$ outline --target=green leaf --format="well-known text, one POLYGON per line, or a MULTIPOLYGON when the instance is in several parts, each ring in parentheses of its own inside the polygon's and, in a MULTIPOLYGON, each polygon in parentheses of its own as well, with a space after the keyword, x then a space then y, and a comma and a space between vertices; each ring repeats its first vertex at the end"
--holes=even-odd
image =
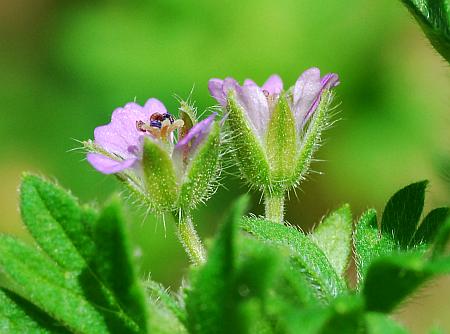
POLYGON ((20 206, 22 218, 27 228, 45 252, 63 268, 78 273, 82 272, 86 265, 83 255, 93 256, 93 252, 94 246, 92 241, 87 235, 92 223, 92 216, 84 215, 78 204, 76 199, 71 195, 57 186, 35 175, 25 174, 20 189, 20 206), (86 254, 80 254, 79 250, 80 250, 86 254))
POLYGON ((296 310, 286 315, 289 326, 285 333, 293 334, 297 333, 308 334, 356 333, 361 333, 363 308, 363 302, 358 296, 352 295, 339 297, 330 304, 324 307, 311 307, 304 309, 296 310))
POLYGON ((222 226, 216 239, 209 252, 207 261, 192 278, 192 287, 187 291, 186 304, 188 328, 191 333, 223 333, 242 332, 241 329, 242 324, 237 320, 237 309, 234 307, 236 303, 233 285, 236 256, 234 246, 235 239, 236 235, 237 223, 243 214, 248 202, 248 198, 243 196, 234 206, 226 221, 222 226))
POLYGON ((155 212, 170 211, 174 209, 178 196, 178 192, 177 179, 172 161, 166 149, 159 144, 149 138, 145 138, 144 142, 143 157, 142 161, 146 184, 147 185, 146 190, 149 197, 149 202, 155 212))
POLYGON ((389 254, 397 248, 395 243, 391 235, 380 234, 378 227, 376 210, 370 209, 361 216, 355 228, 354 235, 355 259, 357 270, 358 286, 360 286, 365 276, 369 266, 375 258, 389 254))
POLYGON ((147 280, 145 285, 147 290, 147 292, 154 305, 160 305, 165 308, 167 312, 171 313, 171 316, 175 316, 178 322, 182 324, 186 324, 186 312, 182 305, 181 306, 182 300, 178 295, 178 300, 173 296, 172 296, 168 290, 164 288, 161 284, 155 282, 149 279, 147 280))
POLYGON ((450 208, 446 207, 438 208, 433 210, 426 216, 422 222, 414 235, 413 239, 412 244, 417 244, 424 243, 431 244, 433 241, 441 226, 449 215, 450 213, 450 208))
POLYGON ((338 275, 331 265, 326 256, 320 248, 300 231, 293 227, 286 226, 261 219, 251 218, 245 218, 240 221, 242 229, 259 239, 270 244, 286 247, 292 251, 292 262, 295 266, 293 269, 306 276, 311 285, 315 288, 316 292, 321 299, 328 300, 346 291, 346 284, 338 275))
POLYGON ((68 333, 68 331, 57 322, 28 301, 10 291, 0 289, 0 333, 37 333, 41 334, 54 333, 68 333))
POLYGON ((407 334, 408 332, 406 329, 386 315, 381 313, 369 312, 364 315, 365 320, 366 334, 407 334))
POLYGON ((396 193, 390 198, 384 210, 381 225, 381 231, 385 234, 392 234, 396 241, 398 241, 402 248, 407 248, 413 236, 417 226, 424 206, 425 191, 428 181, 421 181, 407 186, 396 193))
POLYGON ((220 127, 216 121, 212 126, 211 131, 205 141, 197 150, 192 159, 187 166, 186 174, 180 182, 182 184, 180 192, 180 205, 185 209, 190 209, 203 202, 210 196, 214 189, 212 184, 219 171, 220 137, 220 127))
POLYGON ((107 326, 103 317, 99 311, 86 300, 76 278, 72 273, 61 270, 57 265, 40 253, 11 237, 5 236, 0 236, 0 265, 14 283, 31 302, 75 332, 88 333, 108 333, 107 326))
POLYGON ((447 0, 401 0, 415 18, 436 50, 450 63, 450 8, 447 0))
POLYGON ((330 214, 315 228, 314 232, 309 237, 318 245, 325 254, 333 267, 340 276, 344 276, 348 265, 351 252, 352 228, 352 216, 349 204, 345 204, 340 209, 336 210, 330 214))
POLYGON ((119 198, 115 197, 102 210, 93 230, 93 237, 96 248, 96 255, 93 260, 91 268, 112 294, 121 308, 127 315, 124 320, 127 321, 129 316, 139 327, 141 332, 145 332, 146 325, 147 311, 143 288, 137 276, 132 258, 131 247, 128 237, 125 230, 125 223, 119 198))
POLYGON ((433 258, 437 258, 443 256, 445 252, 446 248, 449 243, 450 237, 450 217, 448 217, 442 226, 439 230, 436 236, 434 245, 433 246, 433 258))
POLYGON ((146 310, 143 291, 137 278, 131 261, 130 248, 124 228, 124 223, 119 206, 118 199, 113 200, 99 215, 90 207, 80 207, 77 200, 64 190, 52 183, 32 175, 25 175, 21 187, 21 211, 25 224, 39 245, 62 269, 78 279, 77 287, 89 302, 101 308, 109 326, 118 330, 135 332, 140 327, 144 332, 146 327, 146 310))
POLYGON ((362 292, 365 297, 367 310, 379 312, 390 312, 402 301, 423 283, 435 274, 437 270, 429 265, 420 253, 409 253, 393 255, 376 259, 369 267, 362 292))
POLYGON ((146 286, 149 297, 149 308, 148 333, 169 334, 175 333, 180 334, 187 333, 187 330, 185 326, 186 322, 186 313, 181 304, 181 297, 179 302, 174 296, 171 295, 167 289, 165 289, 159 284, 149 279, 146 282, 146 286))

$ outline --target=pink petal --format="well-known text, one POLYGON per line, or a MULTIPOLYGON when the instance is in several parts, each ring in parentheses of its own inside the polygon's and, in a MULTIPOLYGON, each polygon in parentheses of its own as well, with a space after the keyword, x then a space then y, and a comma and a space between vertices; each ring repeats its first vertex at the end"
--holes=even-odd
POLYGON ((283 84, 282 80, 279 76, 274 74, 275 75, 270 76, 264 84, 263 83, 262 89, 267 91, 271 95, 277 95, 281 93, 283 89, 283 84))
POLYGON ((117 161, 109 158, 100 154, 94 153, 88 153, 87 158, 88 162, 97 170, 105 174, 114 174, 131 167, 139 159, 135 158, 131 158, 126 160, 121 161, 117 161))

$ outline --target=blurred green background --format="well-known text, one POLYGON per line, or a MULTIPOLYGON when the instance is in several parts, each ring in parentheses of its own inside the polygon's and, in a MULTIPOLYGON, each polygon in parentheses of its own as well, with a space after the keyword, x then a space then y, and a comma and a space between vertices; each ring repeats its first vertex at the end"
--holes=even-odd
MULTIPOLYGON (((281 74, 287 87, 293 84, 300 73, 308 67, 317 66, 324 72, 338 72, 341 78, 341 85, 337 90, 339 105, 338 123, 325 134, 326 142, 313 166, 314 172, 288 204, 287 219, 308 229, 330 210, 345 202, 350 202, 356 218, 364 209, 374 206, 380 211, 389 195, 408 183, 422 179, 431 180, 426 203, 427 209, 449 203, 450 194, 445 175, 449 176, 450 76, 448 67, 430 45, 400 2, 391 0, 303 1, 214 1, 200 0, 118 1, 0 0, 0 181, 0 231, 20 235, 31 242, 20 222, 16 192, 22 171, 31 171, 54 178, 84 201, 102 201, 120 187, 114 179, 95 172, 85 161, 80 152, 70 150, 80 146, 77 141, 92 138, 94 127, 108 122, 113 109, 135 99, 143 104, 148 97, 158 97, 172 112, 178 108, 174 93, 185 98, 194 86, 193 97, 200 110, 214 103, 207 93, 207 80, 212 77, 232 76, 240 80, 250 77, 261 83, 272 73, 281 74)), ((167 232, 154 216, 145 218, 142 211, 128 204, 133 239, 140 248, 137 252, 142 275, 150 273, 154 279, 174 288, 178 286, 188 264, 181 247, 177 244, 171 222, 167 221, 167 232)), ((402 308, 397 315, 412 331, 420 334, 435 323, 450 331, 450 279, 442 279, 421 292, 413 302, 402 308)), ((216 195, 198 212, 199 230, 204 239, 211 238, 231 200, 247 190, 238 180, 226 177, 216 195)), ((260 214, 259 194, 253 193, 254 203, 253 212, 260 214)))

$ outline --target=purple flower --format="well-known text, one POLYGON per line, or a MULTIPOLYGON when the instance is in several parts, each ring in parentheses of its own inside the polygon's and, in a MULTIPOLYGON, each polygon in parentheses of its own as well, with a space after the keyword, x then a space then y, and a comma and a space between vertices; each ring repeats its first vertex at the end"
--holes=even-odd
POLYGON ((169 154, 179 155, 181 151, 185 161, 189 158, 208 134, 216 115, 215 113, 196 125, 186 134, 184 138, 180 138, 177 144, 173 145, 174 137, 173 132, 183 126, 183 121, 174 119, 172 115, 168 113, 164 105, 158 99, 150 98, 143 107, 133 102, 127 104, 122 108, 117 108, 113 113, 109 124, 97 127, 94 132, 94 140, 91 151, 87 155, 88 162, 96 169, 105 174, 115 174, 130 168, 140 168, 140 161, 142 160, 144 137, 166 144, 169 154))
MULTIPOLYGON (((223 80, 214 78, 209 81, 208 87, 211 94, 223 107, 227 107, 227 99, 230 91, 234 91, 236 100, 243 109, 248 119, 250 125, 261 141, 264 141, 265 136, 271 115, 280 95, 283 91, 283 84, 281 78, 277 75, 273 75, 260 87, 250 79, 245 80, 243 86, 239 85, 237 81, 232 78, 227 78, 223 80)), ((324 90, 332 88, 339 84, 339 79, 337 74, 331 73, 321 77, 319 68, 310 68, 303 73, 298 79, 294 87, 288 90, 288 94, 287 99, 295 118, 297 131, 301 131, 303 126, 315 111, 319 103, 324 90)))

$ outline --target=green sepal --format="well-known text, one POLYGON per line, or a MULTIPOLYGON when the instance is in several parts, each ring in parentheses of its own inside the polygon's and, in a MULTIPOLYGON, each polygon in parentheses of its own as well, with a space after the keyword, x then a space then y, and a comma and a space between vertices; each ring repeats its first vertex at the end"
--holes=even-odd
POLYGON ((176 180, 177 180, 173 164, 168 152, 163 146, 148 138, 145 137, 143 151, 143 167, 147 193, 149 198, 149 203, 156 212, 170 211, 176 208, 176 203, 178 196, 178 188, 176 180))
POLYGON ((179 117, 184 123, 182 128, 180 129, 179 134, 179 140, 183 138, 196 123, 196 120, 195 111, 193 107, 189 105, 189 103, 185 101, 181 101, 179 109, 179 117))
POLYGON ((266 151, 270 167, 271 185, 271 191, 278 192, 285 190, 294 185, 296 181, 294 173, 296 164, 297 146, 298 141, 296 133, 296 124, 293 113, 290 108, 285 95, 283 93, 279 98, 270 118, 266 140, 266 151))
POLYGON ((248 121, 244 111, 239 105, 233 93, 231 91, 228 97, 228 105, 227 109, 229 113, 227 120, 228 128, 231 133, 231 143, 233 147, 233 154, 235 157, 235 161, 239 168, 243 177, 252 185, 260 189, 265 189, 270 187, 270 173, 268 160, 260 139, 257 138, 248 121))
POLYGON ((295 171, 295 178, 296 182, 300 182, 308 172, 312 159, 313 155, 317 150, 321 142, 321 135, 324 129, 326 129, 328 125, 329 115, 328 111, 329 111, 334 95, 331 91, 325 90, 322 94, 320 102, 317 108, 311 118, 305 126, 303 134, 300 137, 300 146, 295 171))
POLYGON ((310 234, 311 239, 320 247, 327 257, 330 263, 339 275, 343 277, 344 276, 348 265, 351 252, 352 228, 352 215, 349 204, 345 204, 340 208, 330 214, 317 226, 312 234, 310 234))
POLYGON ((205 201, 210 195, 213 189, 213 184, 218 173, 219 169, 220 141, 220 125, 215 121, 212 126, 211 131, 208 136, 194 154, 191 160, 188 164, 182 180, 180 181, 181 185, 179 199, 179 206, 186 210, 194 207, 200 203, 205 201))

